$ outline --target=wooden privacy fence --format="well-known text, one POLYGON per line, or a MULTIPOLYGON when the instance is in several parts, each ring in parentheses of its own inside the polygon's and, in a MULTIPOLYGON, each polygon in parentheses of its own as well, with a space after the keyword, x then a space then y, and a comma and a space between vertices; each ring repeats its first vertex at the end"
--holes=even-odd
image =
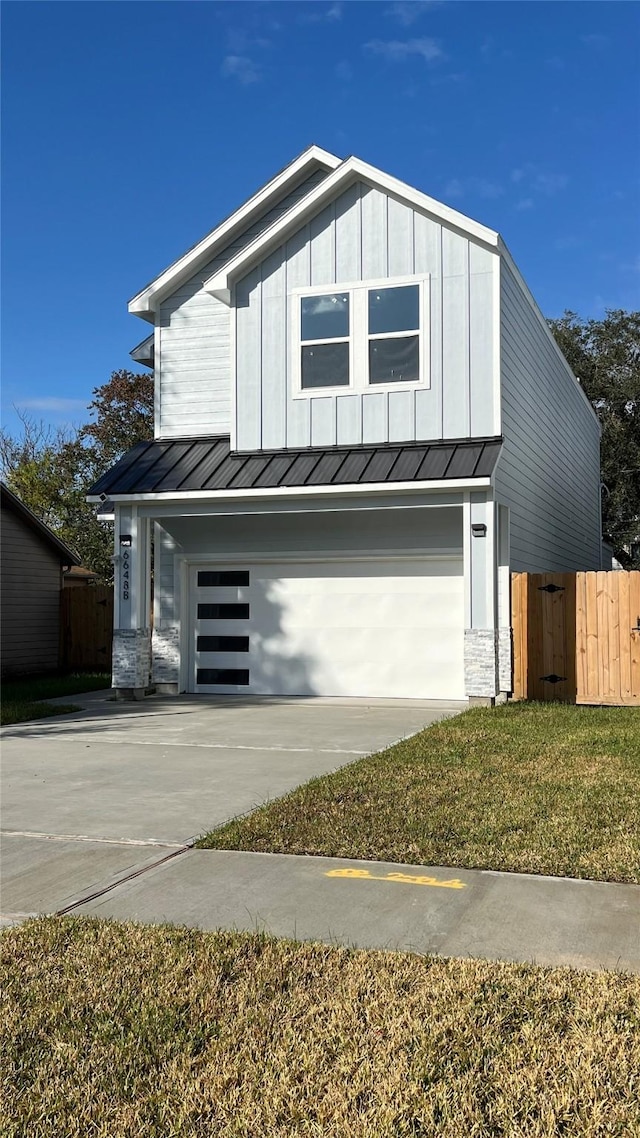
POLYGON ((63 669, 110 671, 111 666, 114 596, 113 586, 103 585, 88 586, 63 589, 61 593, 61 627, 60 662, 63 669))
POLYGON ((514 689, 514 699, 555 700, 585 704, 640 705, 640 570, 554 574, 512 574, 512 606, 514 689))

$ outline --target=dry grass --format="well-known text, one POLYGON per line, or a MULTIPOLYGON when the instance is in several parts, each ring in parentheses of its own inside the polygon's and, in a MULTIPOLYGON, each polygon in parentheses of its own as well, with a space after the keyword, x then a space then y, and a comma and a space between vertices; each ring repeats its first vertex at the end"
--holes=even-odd
POLYGON ((204 836, 201 847, 315 855, 544 874, 640 883, 640 710, 625 708, 586 708, 552 704, 515 704, 493 710, 478 709, 442 723, 385 751, 315 780, 279 799, 204 836))
POLYGON ((220 934, 81 919, 47 918, 10 930, 3 935, 3 1055, 4 1109, 0 1131, 7 1138, 289 1138, 507 1138, 629 1138, 640 1133, 640 977, 352 950, 278 941, 258 935, 220 934))

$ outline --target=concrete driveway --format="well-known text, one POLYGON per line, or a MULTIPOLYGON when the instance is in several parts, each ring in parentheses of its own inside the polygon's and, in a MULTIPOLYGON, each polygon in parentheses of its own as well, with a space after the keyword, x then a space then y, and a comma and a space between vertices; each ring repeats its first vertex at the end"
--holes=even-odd
POLYGON ((90 697, 74 697, 85 709, 71 716, 5 728, 2 733, 2 915, 10 921, 32 913, 64 910, 180 850, 205 831, 310 779, 385 747, 444 716, 456 714, 465 705, 413 701, 183 697, 128 704, 111 703, 104 692, 90 697))

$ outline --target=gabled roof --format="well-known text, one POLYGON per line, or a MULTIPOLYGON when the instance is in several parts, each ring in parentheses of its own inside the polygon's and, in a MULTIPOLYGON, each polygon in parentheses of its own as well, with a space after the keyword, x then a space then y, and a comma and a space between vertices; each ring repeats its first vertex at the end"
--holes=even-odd
POLYGON ((153 332, 151 334, 135 346, 129 353, 131 357, 136 363, 140 363, 153 369, 154 367, 154 350, 155 336, 153 332))
POLYGON ((476 438, 432 442, 345 446, 249 452, 231 452, 229 435, 196 439, 157 440, 137 444, 89 490, 90 497, 151 494, 237 493, 293 487, 321 491, 323 487, 386 484, 391 488, 400 484, 485 479, 491 478, 503 444, 500 437, 476 438))
POLYGON ((48 528, 2 481, 0 485, 0 499, 3 507, 8 509, 20 518, 33 531, 55 550, 59 557, 62 564, 71 565, 80 565, 80 558, 48 528))
POLYGON ((232 280, 244 274, 258 261, 283 241, 310 217, 355 181, 362 181, 393 195, 413 207, 420 209, 464 234, 498 250, 499 234, 380 170, 353 156, 344 161, 328 176, 253 241, 242 249, 203 284, 206 291, 229 304, 232 280))
POLYGON ((226 217, 213 229, 131 299, 128 306, 130 312, 153 322, 153 313, 158 302, 196 272, 199 266, 207 264, 231 239, 235 232, 246 227, 264 213, 275 200, 284 196, 289 189, 302 180, 315 168, 334 169, 340 165, 340 158, 313 144, 279 172, 236 210, 226 217))

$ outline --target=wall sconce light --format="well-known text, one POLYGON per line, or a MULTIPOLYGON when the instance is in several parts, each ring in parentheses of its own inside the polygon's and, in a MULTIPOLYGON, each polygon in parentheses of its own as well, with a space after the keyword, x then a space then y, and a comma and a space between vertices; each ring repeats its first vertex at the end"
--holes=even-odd
POLYGON ((474 523, 471 525, 472 535, 475 537, 486 537, 487 528, 486 524, 482 523, 474 523))

